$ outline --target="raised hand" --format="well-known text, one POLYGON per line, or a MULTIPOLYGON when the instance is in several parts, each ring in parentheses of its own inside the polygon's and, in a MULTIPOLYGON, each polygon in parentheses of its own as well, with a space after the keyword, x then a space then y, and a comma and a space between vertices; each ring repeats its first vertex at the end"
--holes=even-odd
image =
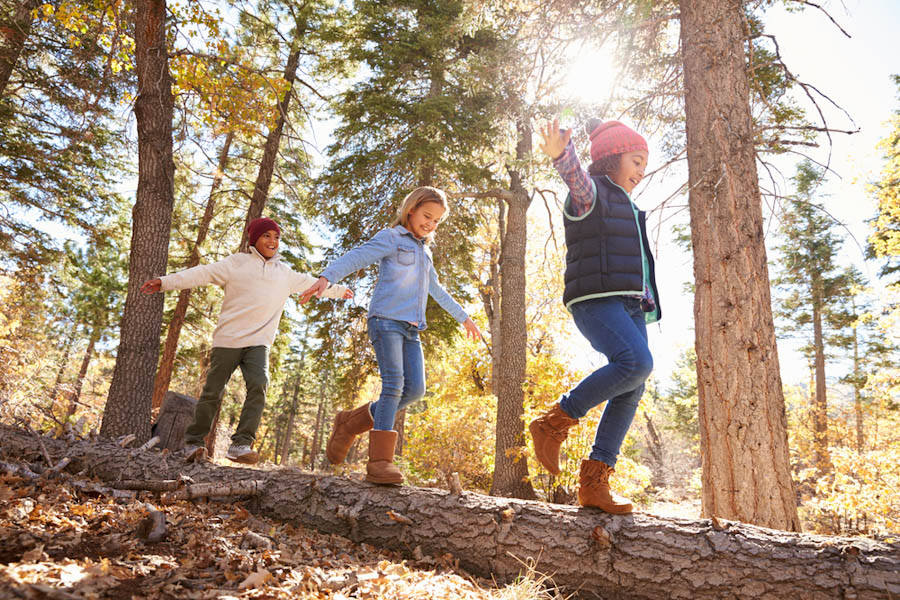
POLYGON ((564 131, 560 130, 558 117, 551 122, 547 122, 539 128, 539 134, 543 140, 539 145, 540 149, 552 159, 554 160, 562 155, 571 138, 572 129, 570 128, 564 131))

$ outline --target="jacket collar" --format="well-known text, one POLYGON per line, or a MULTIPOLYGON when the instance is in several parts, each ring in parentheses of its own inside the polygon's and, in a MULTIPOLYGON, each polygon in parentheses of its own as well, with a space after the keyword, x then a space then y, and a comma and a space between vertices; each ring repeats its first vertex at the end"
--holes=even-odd
POLYGON ((249 253, 263 261, 265 263, 275 263, 281 261, 281 256, 278 252, 269 259, 267 259, 253 246, 249 246, 249 253))
POLYGON ((417 238, 413 233, 408 230, 402 225, 399 224, 394 227, 403 235, 407 235, 411 237, 415 241, 424 244, 425 240, 417 238))

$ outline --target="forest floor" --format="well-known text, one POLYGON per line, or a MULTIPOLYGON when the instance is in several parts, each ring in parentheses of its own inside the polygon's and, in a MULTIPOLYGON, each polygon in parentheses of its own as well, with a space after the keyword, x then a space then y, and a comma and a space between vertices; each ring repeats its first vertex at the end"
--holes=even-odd
POLYGON ((508 587, 497 587, 490 581, 478 580, 459 569, 451 555, 404 560, 401 555, 342 538, 254 516, 238 502, 175 502, 158 506, 154 493, 141 492, 134 498, 113 498, 93 491, 68 475, 52 479, 0 475, 0 598, 101 599, 222 599, 255 598, 344 599, 348 598, 521 600, 563 598, 547 586, 550 580, 522 566, 527 575, 508 587), (165 514, 166 537, 156 544, 141 540, 140 527, 152 508, 165 514))

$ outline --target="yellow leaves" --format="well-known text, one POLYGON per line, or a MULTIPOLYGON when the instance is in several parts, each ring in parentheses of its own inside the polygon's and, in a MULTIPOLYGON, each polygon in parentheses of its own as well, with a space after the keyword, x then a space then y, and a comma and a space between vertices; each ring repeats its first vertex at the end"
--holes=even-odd
POLYGON ((189 103, 192 98, 198 104, 193 113, 197 126, 236 130, 250 135, 262 133, 273 127, 278 117, 277 102, 287 91, 287 83, 280 77, 269 78, 260 74, 252 59, 242 49, 229 47, 224 41, 220 41, 209 58, 187 55, 175 55, 170 61, 170 69, 173 79, 173 93, 184 97, 184 101, 189 103))
POLYGON ((833 533, 835 528, 842 528, 884 533, 897 532, 900 521, 900 505, 897 501, 896 490, 900 488, 900 444, 893 443, 880 450, 869 450, 859 455, 853 448, 839 447, 830 447, 830 456, 834 468, 833 472, 812 481, 815 487, 815 494, 804 502, 803 510, 819 531, 833 533))
POLYGON ((95 509, 93 504, 75 504, 70 507, 69 512, 73 515, 87 517, 92 517, 95 513, 95 509))

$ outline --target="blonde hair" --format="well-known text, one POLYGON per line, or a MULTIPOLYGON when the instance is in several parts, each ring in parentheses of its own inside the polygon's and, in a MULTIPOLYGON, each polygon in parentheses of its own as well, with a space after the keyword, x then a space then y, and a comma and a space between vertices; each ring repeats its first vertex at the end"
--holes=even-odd
MULTIPOLYGON (((444 208, 444 212, 440 220, 441 223, 449 216, 449 205, 445 192, 437 188, 429 186, 422 186, 415 189, 406 196, 403 201, 391 226, 401 225, 408 229, 408 214, 423 204, 430 202, 436 203, 444 208)), ((426 243, 432 243, 434 236, 434 231, 431 231, 425 239, 426 243)))

